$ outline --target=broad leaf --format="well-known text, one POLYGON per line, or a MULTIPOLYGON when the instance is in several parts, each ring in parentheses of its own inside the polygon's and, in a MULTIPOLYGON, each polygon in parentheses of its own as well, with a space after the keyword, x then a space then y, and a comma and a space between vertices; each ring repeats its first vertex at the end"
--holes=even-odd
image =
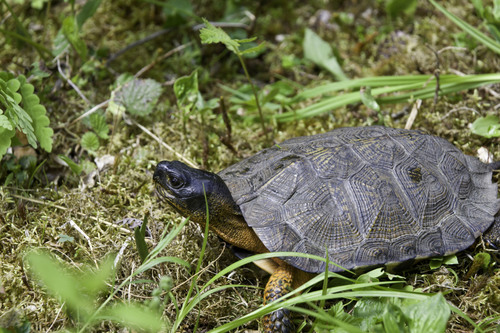
POLYGON ((347 78, 343 72, 338 62, 333 53, 332 47, 327 43, 320 38, 317 34, 310 29, 306 29, 304 38, 303 45, 304 54, 305 58, 311 61, 321 67, 327 70, 334 75, 337 79, 342 80, 346 80, 347 78))
POLYGON ((108 139, 109 127, 104 116, 100 114, 96 113, 92 113, 89 117, 90 124, 92 128, 100 138, 104 139, 108 139))
POLYGON ((115 102, 125 107, 128 112, 135 115, 144 116, 152 112, 162 92, 161 84, 151 79, 135 79, 124 84, 122 88, 116 92, 115 98, 115 102))
POLYGON ((479 118, 475 120, 471 126, 472 133, 488 138, 499 137, 500 135, 500 121, 498 116, 492 115, 487 115, 489 116, 479 118))
POLYGON ((198 100, 199 96, 198 83, 198 77, 196 69, 192 74, 188 76, 184 76, 177 79, 174 84, 174 92, 176 96, 178 105, 180 109, 190 110, 193 106, 198 100))
POLYGON ((86 132, 82 137, 80 142, 82 147, 88 151, 93 152, 95 152, 99 147, 99 140, 96 134, 92 132, 86 132))
POLYGON ((236 54, 239 54, 239 44, 236 40, 232 39, 225 31, 220 28, 214 26, 205 19, 203 19, 204 24, 205 22, 205 27, 200 30, 200 36, 201 42, 205 44, 218 43, 223 43, 228 49, 236 54))

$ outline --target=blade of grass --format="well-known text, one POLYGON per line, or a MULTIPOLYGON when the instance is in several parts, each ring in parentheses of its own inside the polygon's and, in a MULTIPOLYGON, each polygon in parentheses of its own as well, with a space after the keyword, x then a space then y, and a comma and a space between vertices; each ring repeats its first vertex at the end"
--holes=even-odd
MULTIPOLYGON (((371 78, 352 80, 357 82, 351 82, 347 85, 353 88, 362 86, 363 84, 372 83, 371 87, 382 87, 372 90, 372 95, 377 96, 390 93, 405 92, 398 95, 377 98, 377 103, 382 104, 406 102, 410 99, 420 98, 421 99, 434 97, 436 85, 436 80, 429 80, 430 76, 417 76, 413 79, 405 76, 401 82, 414 82, 405 84, 395 84, 399 81, 397 77, 381 77, 380 82, 374 81, 375 78, 371 78)), ((359 92, 355 91, 328 98, 296 111, 291 111, 273 116, 279 121, 290 121, 314 116, 349 104, 361 102, 361 96, 359 92)), ((477 88, 481 86, 500 82, 500 74, 495 73, 493 74, 487 74, 460 76, 456 75, 442 75, 440 78, 440 95, 444 95, 459 91, 477 88)), ((334 92, 343 88, 339 83, 331 84, 328 89, 315 89, 304 92, 304 96, 312 96, 320 93, 334 92)))
MULTIPOLYGON (((204 185, 203 184, 203 189, 206 208, 206 220, 203 240, 202 247, 196 268, 191 284, 184 302, 182 306, 179 311, 175 321, 172 326, 171 332, 173 333, 177 332, 180 325, 184 319, 194 307, 198 302, 194 303, 196 299, 192 300, 190 299, 193 291, 197 287, 197 283, 198 273, 200 270, 202 262, 205 252, 208 238, 209 224, 209 207, 204 185)), ((197 295, 201 294, 197 288, 197 295)))
POLYGON ((496 53, 500 55, 500 43, 489 37, 480 31, 459 18, 434 1, 435 0, 430 0, 430 3, 434 6, 440 11, 449 19, 472 37, 496 53))

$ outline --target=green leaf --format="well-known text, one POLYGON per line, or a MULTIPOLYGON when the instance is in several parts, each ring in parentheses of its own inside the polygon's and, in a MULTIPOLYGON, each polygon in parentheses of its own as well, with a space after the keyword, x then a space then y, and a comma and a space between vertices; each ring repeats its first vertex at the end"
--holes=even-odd
POLYGON ((361 99, 362 103, 369 108, 378 112, 380 111, 380 107, 371 93, 371 88, 369 87, 363 87, 360 89, 361 99))
POLYGON ((315 32, 307 28, 305 31, 303 46, 304 54, 305 58, 311 61, 321 67, 327 70, 335 76, 339 80, 347 80, 346 76, 343 72, 338 62, 333 53, 332 47, 318 36, 315 32))
POLYGON ((254 47, 249 48, 242 51, 241 54, 244 55, 253 53, 258 54, 262 52, 266 47, 265 42, 262 42, 262 43, 254 47))
POLYGON ((80 175, 82 171, 82 167, 78 164, 72 160, 68 157, 63 155, 58 155, 58 157, 62 160, 69 166, 73 173, 77 174, 75 175, 80 175))
POLYGON ((79 289, 81 276, 73 274, 68 268, 58 263, 55 259, 48 255, 43 253, 31 252, 27 256, 30 271, 34 273, 51 293, 61 298, 71 309, 78 309, 79 317, 88 317, 94 308, 93 302, 88 295, 83 294, 79 289))
POLYGON ((417 0, 386 0, 386 6, 385 8, 388 15, 393 19, 394 19, 404 13, 409 14, 413 14, 416 9, 417 5, 417 0))
POLYGON ((58 237, 57 243, 63 243, 67 242, 74 243, 74 237, 69 236, 64 234, 60 234, 58 237))
POLYGON ((87 132, 82 136, 80 144, 86 150, 90 152, 95 152, 99 147, 99 140, 96 134, 92 132, 87 132))
POLYGON ((46 110, 44 106, 39 103, 40 101, 38 97, 34 93, 34 86, 26 82, 26 78, 20 75, 19 79, 22 84, 20 90, 23 100, 23 105, 27 113, 33 121, 33 129, 34 135, 44 150, 48 152, 52 152, 53 134, 53 130, 49 127, 50 121, 46 114, 46 110))
POLYGON ((92 113, 89 117, 90 124, 92 128, 100 138, 104 139, 108 139, 109 127, 107 123, 106 124, 106 119, 103 115, 96 113, 92 113))
POLYGON ((500 22, 500 0, 494 0, 493 12, 492 12, 494 17, 497 22, 500 22))
POLYGON ((44 71, 40 68, 40 62, 37 61, 37 62, 32 63, 31 67, 32 67, 31 71, 29 73, 28 77, 30 76, 34 78, 34 80, 38 80, 37 81, 50 76, 50 74, 44 71))
POLYGON ((21 84, 18 79, 12 79, 7 82, 7 87, 10 91, 15 92, 20 88, 21 84))
POLYGON ((159 314, 141 305, 131 303, 133 304, 117 304, 113 307, 105 310, 102 319, 105 319, 117 322, 136 331, 145 332, 165 332, 164 324, 159 314))
POLYGON ((467 33, 472 37, 496 53, 500 55, 500 43, 487 36, 483 33, 474 27, 459 18, 434 1, 435 0, 429 0, 431 4, 432 4, 454 23, 467 33))
POLYGON ((220 28, 214 26, 205 19, 203 20, 205 27, 200 30, 200 36, 201 42, 205 44, 218 43, 223 43, 227 49, 235 53, 236 54, 240 54, 239 49, 239 44, 236 40, 232 39, 225 31, 220 28))
POLYGON ((66 38, 76 51, 82 60, 83 62, 87 61, 88 56, 88 52, 87 47, 84 41, 80 38, 79 34, 79 30, 77 25, 73 16, 69 16, 64 19, 62 27, 62 32, 66 38))
POLYGON ((11 145, 11 140, 15 135, 15 130, 9 130, 3 127, 0 127, 0 161, 7 151, 7 150, 11 145))
POLYGON ((135 79, 124 84, 120 90, 115 93, 115 102, 125 107, 128 112, 135 115, 145 116, 152 112, 162 92, 161 84, 151 79, 135 79))
POLYGON ((141 263, 145 263, 144 262, 148 256, 149 253, 147 245, 145 241, 145 235, 148 217, 147 215, 146 215, 140 227, 136 227, 134 230, 134 235, 137 249, 141 259, 141 263))
POLYGON ((198 100, 199 96, 198 83, 198 78, 197 69, 188 76, 184 76, 177 79, 174 84, 174 92, 176 96, 178 105, 180 109, 185 109, 190 110, 193 106, 198 100))
POLYGON ((4 115, 0 114, 0 127, 4 128, 5 129, 10 131, 14 129, 14 127, 7 117, 4 115))
POLYGON ((68 49, 70 45, 69 41, 65 36, 62 29, 60 29, 57 34, 53 41, 53 48, 52 53, 54 57, 58 57, 68 49))
POLYGON ((477 119, 472 123, 471 128, 472 133, 482 136, 487 138, 500 137, 500 121, 498 116, 493 115, 489 115, 485 117, 481 117, 477 119))
POLYGON ((439 293, 425 300, 408 306, 404 312, 409 317, 410 321, 408 329, 409 332, 436 333, 440 333, 445 332, 447 323, 450 316, 451 311, 442 294, 439 293))
POLYGON ((102 1, 103 0, 87 0, 82 8, 78 14, 77 13, 76 19, 78 30, 81 30, 82 27, 85 22, 94 15, 100 5, 102 1))

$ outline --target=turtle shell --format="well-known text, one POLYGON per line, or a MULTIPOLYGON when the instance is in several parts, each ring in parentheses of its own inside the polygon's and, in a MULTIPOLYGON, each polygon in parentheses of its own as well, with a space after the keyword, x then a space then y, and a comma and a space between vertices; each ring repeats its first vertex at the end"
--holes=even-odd
MULTIPOLYGON (((248 224, 271 252, 282 251, 300 252, 326 257, 327 250, 330 261, 349 269, 400 262, 416 258, 447 255, 467 248, 492 224, 500 206, 500 201, 497 197, 497 184, 491 183, 492 167, 464 154, 446 140, 417 131, 377 127, 341 128, 324 134, 295 138, 264 150, 218 173, 225 182, 248 224)), ((325 262, 308 258, 286 257, 288 263, 304 271, 317 273, 325 270, 325 262)), ((337 266, 330 264, 329 271, 341 271, 337 266)))

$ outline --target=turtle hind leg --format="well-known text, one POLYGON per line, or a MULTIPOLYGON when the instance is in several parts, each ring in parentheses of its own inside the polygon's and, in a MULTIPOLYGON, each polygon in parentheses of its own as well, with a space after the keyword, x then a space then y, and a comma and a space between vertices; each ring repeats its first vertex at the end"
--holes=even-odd
MULTIPOLYGON (((284 264, 279 266, 269 279, 269 280, 264 291, 264 305, 265 305, 283 296, 292 290, 293 275, 293 271, 292 267, 286 264, 284 264)), ((295 329, 291 319, 291 314, 289 310, 284 308, 282 308, 265 315, 262 319, 264 329, 263 332, 268 333, 294 333, 295 329)))

